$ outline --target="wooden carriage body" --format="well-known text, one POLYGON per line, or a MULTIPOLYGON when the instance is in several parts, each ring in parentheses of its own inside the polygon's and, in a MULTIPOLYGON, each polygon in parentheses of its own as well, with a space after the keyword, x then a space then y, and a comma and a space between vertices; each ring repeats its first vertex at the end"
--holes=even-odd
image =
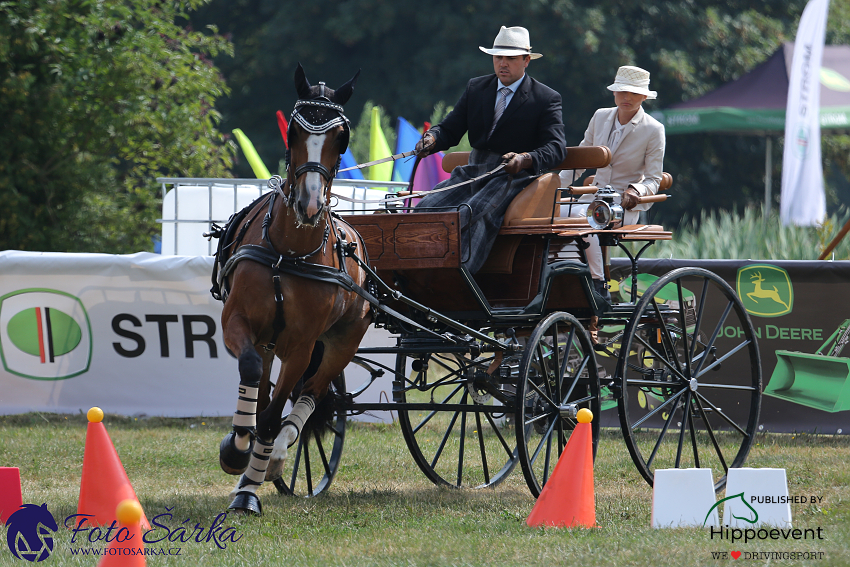
MULTIPOLYGON (((560 188, 561 180, 556 172, 542 175, 520 192, 507 209, 502 228, 484 265, 474 276, 462 266, 470 252, 461 236, 460 210, 346 216, 345 220, 357 228, 365 242, 370 263, 382 280, 421 304, 463 321, 485 321, 492 324, 515 322, 519 318, 536 318, 553 311, 567 311, 582 320, 612 309, 594 294, 589 270, 581 246, 575 242, 588 234, 606 233, 624 241, 669 239, 671 235, 659 226, 635 225, 608 231, 593 230, 583 218, 561 217, 561 209, 576 201, 569 188, 560 188), (570 258, 560 258, 556 251, 571 243, 576 251, 570 258)), ((569 147, 559 170, 574 170, 606 167, 611 162, 608 147, 569 147)), ((448 171, 467 162, 468 151, 445 155, 442 166, 448 171)), ((585 186, 584 192, 596 190, 585 186)))

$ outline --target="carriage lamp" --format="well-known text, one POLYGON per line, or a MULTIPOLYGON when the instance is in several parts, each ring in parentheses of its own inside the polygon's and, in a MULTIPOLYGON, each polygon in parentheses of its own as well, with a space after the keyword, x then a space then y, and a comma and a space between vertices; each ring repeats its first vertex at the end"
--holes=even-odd
POLYGON ((605 229, 612 228, 616 225, 621 225, 623 220, 624 212, 621 205, 614 203, 614 198, 617 194, 609 184, 596 192, 594 201, 590 204, 586 212, 587 220, 590 226, 595 229, 605 229))

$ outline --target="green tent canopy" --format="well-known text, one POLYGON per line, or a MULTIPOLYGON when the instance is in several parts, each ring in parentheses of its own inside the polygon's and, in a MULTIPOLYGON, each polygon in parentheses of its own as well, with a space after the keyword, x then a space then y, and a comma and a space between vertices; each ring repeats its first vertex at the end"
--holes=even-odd
MULTIPOLYGON (((741 77, 702 96, 653 113, 654 117, 664 124, 667 135, 694 133, 725 133, 763 135, 784 134, 789 75, 794 44, 789 42, 784 44, 766 61, 741 77)), ((821 127, 825 134, 850 132, 850 45, 824 46, 820 75, 821 87, 821 127)))

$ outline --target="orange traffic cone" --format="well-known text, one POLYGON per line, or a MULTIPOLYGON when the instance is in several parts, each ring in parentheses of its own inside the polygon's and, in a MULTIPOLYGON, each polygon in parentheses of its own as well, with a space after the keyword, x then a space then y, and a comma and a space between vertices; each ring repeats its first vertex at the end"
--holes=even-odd
POLYGON ((115 537, 107 546, 104 551, 104 555, 97 567, 146 567, 146 562, 140 521, 144 516, 142 509, 137 500, 133 498, 124 500, 118 504, 114 512, 119 522, 119 529, 115 537))
POLYGON ((577 416, 579 423, 574 430, 548 481, 545 485, 536 503, 527 519, 527 525, 534 527, 542 526, 565 527, 596 527, 592 443, 592 432, 590 423, 594 417, 589 409, 580 409, 577 416))
MULTIPOLYGON (((87 414, 89 421, 87 428, 80 493, 77 513, 92 515, 88 519, 88 525, 108 525, 117 519, 115 515, 116 506, 125 499, 138 500, 111 440, 102 422, 103 414, 101 408, 90 408, 87 414)), ((146 530, 150 529, 150 524, 142 511, 140 520, 141 526, 146 530)))
POLYGON ((5 524, 9 517, 23 505, 22 500, 21 480, 19 468, 15 467, 0 467, 0 525, 5 524))

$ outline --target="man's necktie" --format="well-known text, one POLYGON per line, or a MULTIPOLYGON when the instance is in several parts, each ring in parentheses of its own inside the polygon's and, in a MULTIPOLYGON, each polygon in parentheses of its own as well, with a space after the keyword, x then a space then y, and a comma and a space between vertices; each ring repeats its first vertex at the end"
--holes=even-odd
POLYGON ((502 87, 499 91, 499 95, 495 109, 493 122, 488 138, 491 136, 494 130, 506 107, 506 100, 508 95, 511 91, 511 89, 507 87, 502 87))

